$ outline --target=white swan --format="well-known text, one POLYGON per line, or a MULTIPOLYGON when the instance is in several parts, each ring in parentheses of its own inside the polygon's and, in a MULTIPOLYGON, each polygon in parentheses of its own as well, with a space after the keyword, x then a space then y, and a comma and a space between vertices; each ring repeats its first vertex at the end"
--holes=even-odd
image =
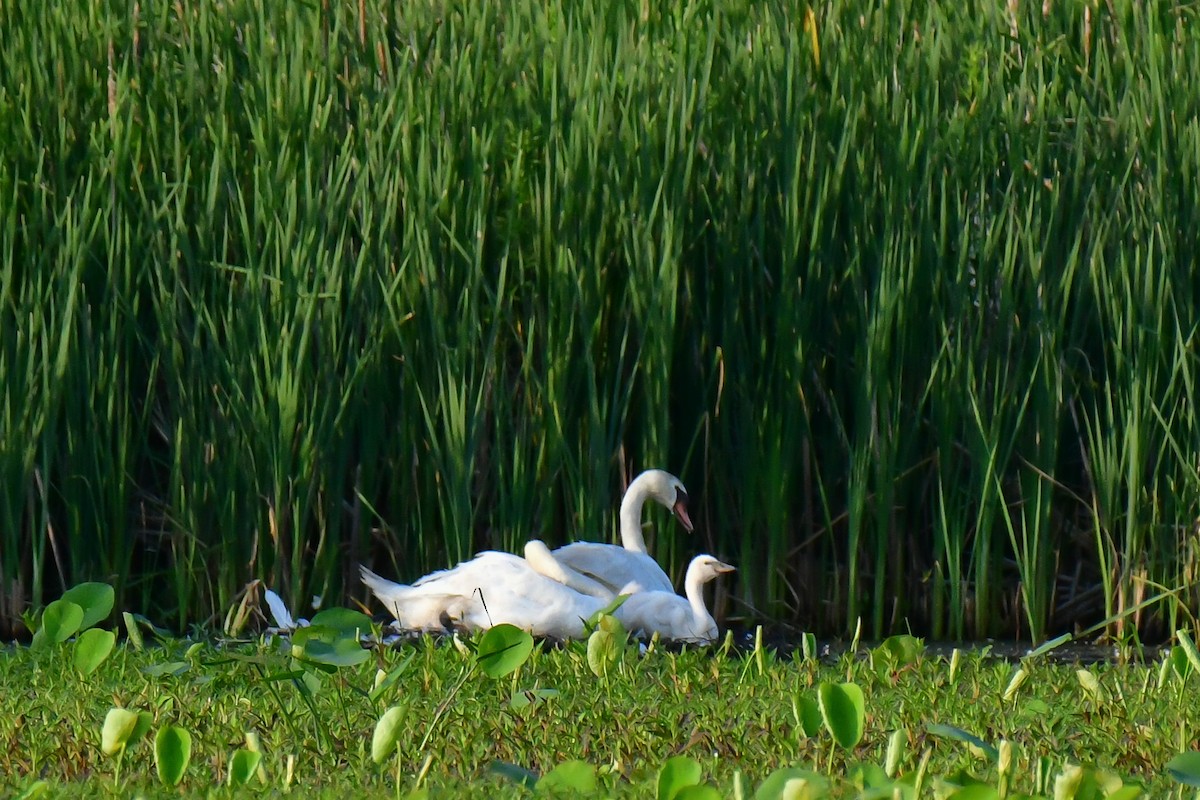
POLYGON ((501 623, 513 624, 535 635, 562 638, 577 638, 583 634, 583 622, 609 603, 615 595, 603 585, 561 565, 540 540, 534 540, 525 546, 526 558, 498 551, 487 551, 450 569, 434 572, 409 585, 393 583, 360 565, 360 571, 363 581, 405 629, 435 631, 456 627, 486 629, 501 623))
POLYGON ((690 562, 685 579, 686 598, 670 592, 654 591, 637 593, 629 597, 614 613, 629 632, 637 636, 648 637, 657 632, 663 639, 703 643, 715 641, 718 635, 717 624, 705 606, 703 586, 721 574, 732 572, 736 568, 709 555, 698 555, 690 562))
POLYGON ((642 510, 646 499, 652 499, 669 509, 688 532, 693 531, 693 526, 687 511, 688 494, 682 482, 672 474, 652 468, 642 473, 630 483, 622 500, 619 517, 622 546, 589 542, 576 542, 556 549, 552 554, 563 566, 601 583, 611 591, 632 594, 649 591, 675 592, 669 577, 648 553, 641 529, 642 510))
MULTIPOLYGON (((542 541, 533 540, 525 546, 525 558, 489 550, 451 569, 438 571, 409 586, 391 582, 360 566, 363 581, 407 630, 443 630, 453 627, 483 630, 502 623, 513 624, 535 635, 565 639, 582 637, 585 621, 609 604, 615 595, 609 589, 559 562, 542 541)), ((686 598, 666 591, 639 592, 628 597, 613 613, 630 633, 647 638, 657 632, 663 639, 707 643, 717 639, 717 627, 704 602, 703 585, 719 575, 733 571, 734 567, 705 554, 692 559, 685 578, 686 598)))

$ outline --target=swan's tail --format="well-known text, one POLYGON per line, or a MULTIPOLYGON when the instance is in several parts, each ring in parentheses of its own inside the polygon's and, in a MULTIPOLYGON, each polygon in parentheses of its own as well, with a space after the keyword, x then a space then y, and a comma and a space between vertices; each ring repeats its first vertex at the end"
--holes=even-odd
POLYGON ((362 581, 372 592, 379 599, 386 604, 393 601, 399 600, 411 593, 411 587, 385 579, 361 564, 359 568, 362 581))
POLYGON ((441 631, 452 627, 463 614, 465 599, 458 595, 434 592, 419 587, 400 584, 383 578, 364 566, 359 566, 362 581, 389 611, 403 628, 411 630, 441 631))

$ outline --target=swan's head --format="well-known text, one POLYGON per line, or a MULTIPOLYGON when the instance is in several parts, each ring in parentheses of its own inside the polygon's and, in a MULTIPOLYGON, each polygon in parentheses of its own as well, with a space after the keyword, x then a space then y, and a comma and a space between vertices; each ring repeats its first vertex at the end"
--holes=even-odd
POLYGON ((638 494, 651 498, 671 511, 686 531, 693 532, 693 525, 687 509, 688 493, 681 480, 664 470, 652 469, 641 473, 630 485, 626 497, 638 494))
POLYGON ((723 562, 710 555, 699 555, 692 560, 687 571, 687 579, 690 583, 693 578, 701 584, 712 580, 720 575, 732 572, 737 569, 733 566, 723 562))

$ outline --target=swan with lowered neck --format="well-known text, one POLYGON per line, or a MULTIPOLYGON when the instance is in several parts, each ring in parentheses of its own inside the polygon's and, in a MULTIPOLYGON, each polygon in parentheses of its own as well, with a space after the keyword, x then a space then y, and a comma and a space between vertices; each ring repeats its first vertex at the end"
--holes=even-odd
POLYGON ((619 517, 622 546, 589 542, 577 542, 553 550, 553 557, 564 567, 602 584, 610 591, 631 594, 653 591, 675 593, 669 577, 648 553, 641 529, 642 510, 646 500, 651 499, 669 509, 688 532, 694 530, 687 509, 688 493, 678 478, 662 470, 652 469, 639 474, 630 484, 622 500, 619 517))
POLYGON ((703 593, 703 586, 720 575, 734 571, 734 567, 708 555, 698 555, 690 562, 685 578, 685 598, 670 592, 658 591, 640 592, 629 597, 613 613, 632 634, 644 637, 657 633, 664 639, 702 643, 714 642, 718 635, 717 623, 707 609, 703 593))

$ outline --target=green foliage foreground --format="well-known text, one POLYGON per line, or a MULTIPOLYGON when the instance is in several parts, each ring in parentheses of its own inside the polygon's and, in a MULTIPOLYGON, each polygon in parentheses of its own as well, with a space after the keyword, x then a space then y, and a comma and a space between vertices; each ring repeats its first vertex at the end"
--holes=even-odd
POLYGON ((740 567, 732 612, 847 634, 861 617, 873 637, 911 628, 941 638, 1045 634, 1112 618, 1166 636, 1196 607, 1200 505, 1197 316, 1200 34, 1194 5, 1159 2, 884 2, 517 0, 511 2, 194 0, 1 3, 0 15, 0 624, 83 579, 113 580, 120 602, 178 630, 214 619, 257 577, 293 601, 346 596, 360 560, 405 580, 487 548, 607 536, 624 475, 647 466, 669 467, 689 484, 700 538, 651 535, 652 552, 677 573, 695 551, 711 551, 740 567))
MULTIPOLYGON (((989 659, 982 652, 927 659, 921 641, 904 635, 828 664, 800 654, 784 659, 760 647, 741 654, 729 646, 677 652, 629 643, 613 617, 600 616, 590 640, 554 649, 537 648, 528 634, 506 625, 454 646, 427 638, 396 648, 363 648, 358 641, 370 622, 354 612, 334 609, 287 638, 215 645, 163 638, 147 646, 143 624, 126 616, 128 642, 112 651, 85 635, 43 638, 0 657, 0 793, 25 797, 176 796, 432 797, 542 796, 692 798, 1043 798, 1086 800, 1193 796, 1200 785, 1200 704, 1193 701, 1200 681, 1200 656, 1188 634, 1157 663, 1063 666, 1035 651, 1018 664, 989 659)), ((81 617, 108 602, 91 591, 67 602, 81 617)), ((40 631, 63 617, 46 613, 40 631)))

